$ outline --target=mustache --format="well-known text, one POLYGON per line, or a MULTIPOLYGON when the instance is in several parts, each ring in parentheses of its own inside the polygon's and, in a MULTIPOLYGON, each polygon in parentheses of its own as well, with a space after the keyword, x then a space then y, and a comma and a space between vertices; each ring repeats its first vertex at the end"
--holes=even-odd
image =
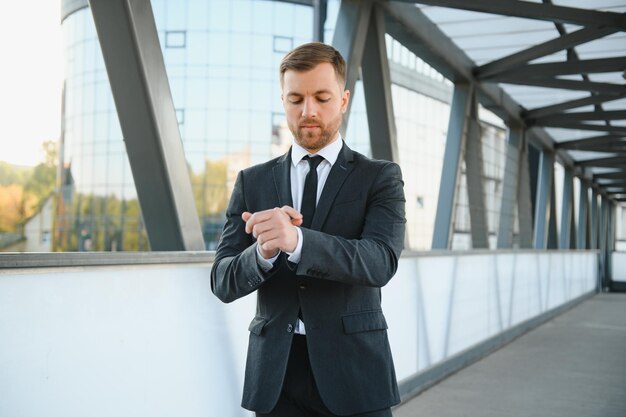
POLYGON ((299 127, 309 126, 313 125, 314 126, 323 127, 323 124, 319 122, 320 121, 305 119, 307 120, 300 121, 298 124, 299 127))

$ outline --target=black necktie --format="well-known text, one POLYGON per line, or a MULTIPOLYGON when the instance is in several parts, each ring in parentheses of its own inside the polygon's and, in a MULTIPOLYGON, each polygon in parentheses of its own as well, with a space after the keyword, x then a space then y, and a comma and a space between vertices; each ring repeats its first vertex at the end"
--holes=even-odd
POLYGON ((315 211, 318 183, 317 167, 324 158, 318 155, 310 156, 308 155, 302 158, 309 163, 309 171, 305 179, 302 200, 301 209, 300 211, 303 216, 303 220, 302 227, 310 228, 315 211))

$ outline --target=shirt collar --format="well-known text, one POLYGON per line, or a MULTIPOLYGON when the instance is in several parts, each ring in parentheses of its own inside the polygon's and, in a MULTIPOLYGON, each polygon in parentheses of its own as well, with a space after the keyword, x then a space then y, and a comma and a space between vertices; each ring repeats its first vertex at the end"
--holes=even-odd
MULTIPOLYGON (((329 162, 331 166, 335 163, 342 148, 343 142, 341 134, 338 134, 337 139, 323 148, 319 150, 316 154, 322 156, 325 160, 329 162)), ((302 147, 293 140, 292 143, 291 155, 292 163, 294 167, 301 161, 303 157, 310 154, 307 150, 302 147)))

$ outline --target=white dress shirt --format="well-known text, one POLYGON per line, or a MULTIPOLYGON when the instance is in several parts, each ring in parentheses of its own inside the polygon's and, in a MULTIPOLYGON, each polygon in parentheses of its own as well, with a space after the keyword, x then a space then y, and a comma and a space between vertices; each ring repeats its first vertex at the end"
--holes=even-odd
MULTIPOLYGON (((305 155, 313 155, 294 141, 292 141, 291 157, 291 191, 293 208, 300 212, 305 179, 309 171, 310 167, 307 161, 302 159, 305 155)), ((339 133, 338 136, 334 141, 323 148, 316 153, 324 158, 317 167, 318 181, 317 187, 316 204, 318 202, 324 186, 332 167, 336 161, 343 145, 342 138, 339 133)), ((293 263, 298 263, 301 258, 302 243, 303 239, 302 233, 299 227, 297 227, 298 241, 295 250, 291 253, 287 252, 289 261, 293 263)), ((257 261, 262 269, 269 271, 273 266, 274 261, 278 258, 279 254, 269 260, 262 257, 257 246, 257 261)), ((295 329, 295 333, 300 334, 305 334, 304 323, 298 319, 295 329)))

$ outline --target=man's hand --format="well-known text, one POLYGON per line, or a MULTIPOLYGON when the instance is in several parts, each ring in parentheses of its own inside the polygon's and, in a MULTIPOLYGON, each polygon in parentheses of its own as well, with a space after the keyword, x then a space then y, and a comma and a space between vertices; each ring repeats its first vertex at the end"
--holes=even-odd
POLYGON ((246 212, 242 213, 242 218, 246 223, 245 233, 251 233, 257 240, 261 256, 267 260, 277 255, 280 250, 290 253, 294 251, 298 242, 298 234, 295 226, 302 224, 302 216, 298 211, 291 207, 287 206, 280 208, 275 208, 254 213, 246 212))

